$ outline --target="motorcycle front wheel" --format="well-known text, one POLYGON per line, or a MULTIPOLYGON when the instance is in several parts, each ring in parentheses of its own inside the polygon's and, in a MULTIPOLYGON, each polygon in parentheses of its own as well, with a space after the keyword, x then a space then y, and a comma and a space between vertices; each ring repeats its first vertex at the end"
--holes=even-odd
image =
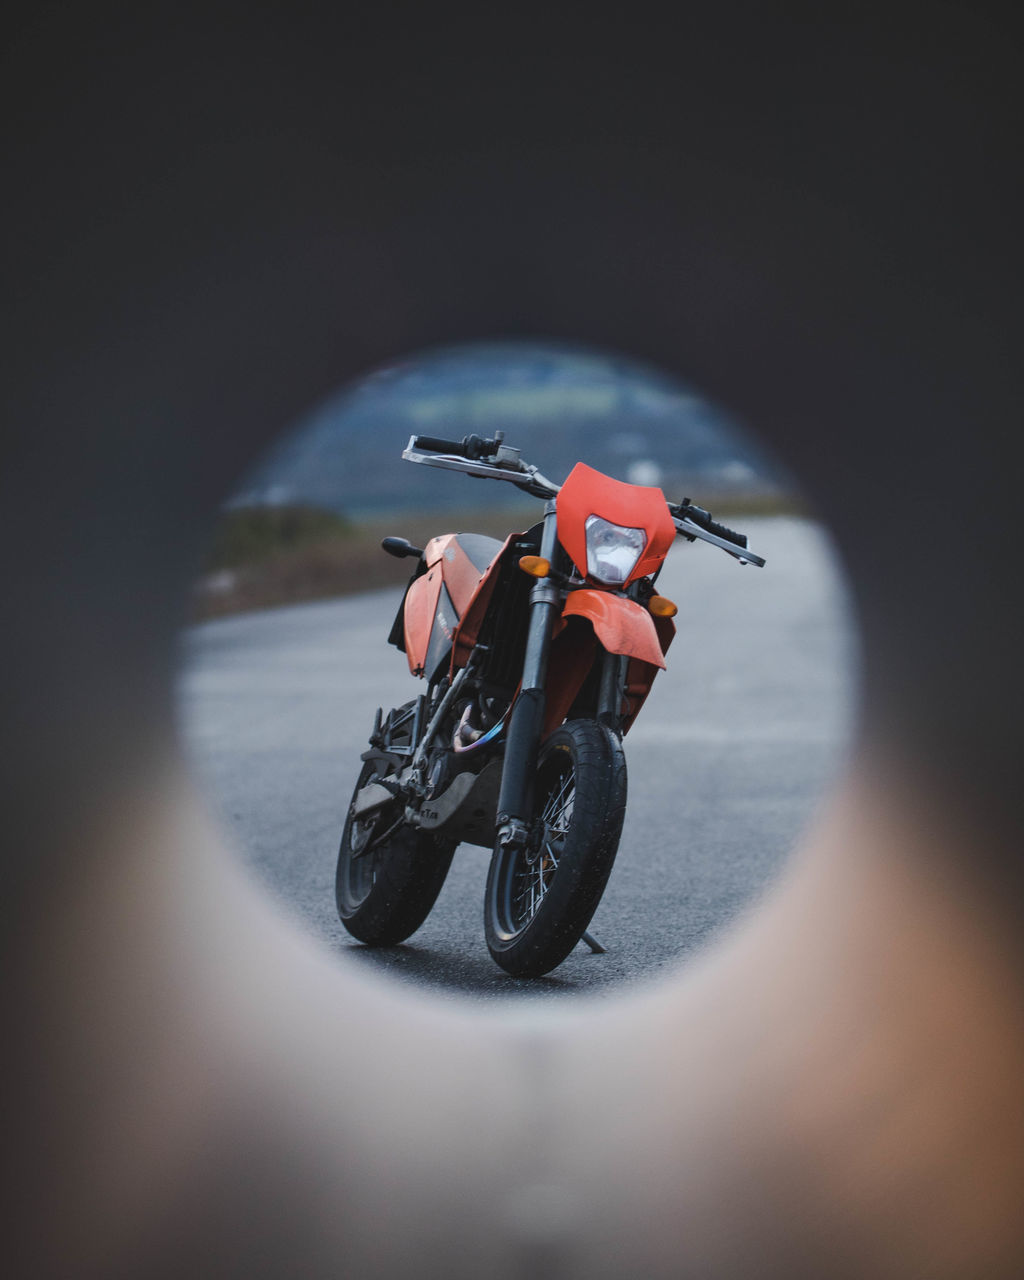
POLYGON ((600 901, 618 849, 626 805, 626 766, 620 740, 605 727, 591 720, 575 720, 562 725, 550 735, 540 750, 534 793, 534 835, 525 849, 496 845, 489 868, 485 900, 485 929, 489 951, 498 965, 515 977, 540 977, 562 963, 583 935, 600 901))
MULTIPOLYGON (((341 838, 336 873, 336 906, 341 923, 354 938, 370 946, 397 945, 419 929, 432 908, 446 878, 456 845, 401 822, 402 806, 398 801, 368 815, 364 820, 354 818, 350 807, 341 838)), ((378 760, 365 763, 357 780, 354 795, 375 778, 389 776, 378 760)), ((409 708, 401 708, 391 716, 399 716, 409 708)))

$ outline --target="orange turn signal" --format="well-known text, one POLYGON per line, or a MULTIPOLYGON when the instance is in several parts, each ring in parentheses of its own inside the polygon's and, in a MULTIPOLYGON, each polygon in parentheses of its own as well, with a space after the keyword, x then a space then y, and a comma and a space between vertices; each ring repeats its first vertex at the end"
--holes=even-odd
POLYGON ((653 595, 648 599, 647 606, 651 614, 657 617, 670 618, 675 616, 678 612, 678 608, 675 603, 665 597, 658 595, 653 595))
POLYGON ((520 558, 519 567, 525 572, 537 578, 546 578, 550 573, 550 562, 543 557, 528 555, 520 558))

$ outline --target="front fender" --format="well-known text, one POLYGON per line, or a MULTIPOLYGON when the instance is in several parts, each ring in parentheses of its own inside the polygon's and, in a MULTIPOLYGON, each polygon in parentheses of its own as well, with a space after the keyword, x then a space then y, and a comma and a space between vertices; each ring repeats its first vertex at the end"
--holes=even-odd
POLYGON ((634 658, 665 670, 664 656, 652 616, 647 610, 629 598, 594 589, 584 588, 570 592, 563 610, 563 617, 580 616, 589 620, 602 646, 609 652, 634 658))

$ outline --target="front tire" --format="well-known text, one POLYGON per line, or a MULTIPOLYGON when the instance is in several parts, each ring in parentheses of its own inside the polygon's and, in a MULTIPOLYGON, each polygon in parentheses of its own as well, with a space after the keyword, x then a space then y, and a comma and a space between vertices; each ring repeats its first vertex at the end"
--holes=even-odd
MULTIPOLYGON (((399 821, 403 810, 399 800, 359 820, 348 813, 341 838, 336 874, 336 902, 338 915, 346 930, 356 939, 370 946, 397 945, 422 926, 444 884, 456 845, 399 821)), ((388 776, 391 771, 372 760, 361 769, 354 794, 373 779, 388 776)))
POLYGON ((575 720, 556 728, 543 745, 539 755, 534 799, 535 835, 526 849, 496 845, 489 868, 485 901, 485 931, 491 956, 506 972, 518 977, 541 977, 566 959, 586 929, 600 901, 618 849, 626 804, 626 766, 620 740, 605 727, 591 720, 575 720))

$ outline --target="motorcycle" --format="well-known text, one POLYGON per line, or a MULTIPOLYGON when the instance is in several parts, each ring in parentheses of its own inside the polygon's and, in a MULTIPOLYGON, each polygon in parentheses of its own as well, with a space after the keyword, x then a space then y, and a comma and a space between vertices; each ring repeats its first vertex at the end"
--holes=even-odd
POLYGON ((457 846, 463 841, 492 849, 485 890, 485 933, 490 954, 502 969, 519 978, 538 977, 556 968, 582 939, 594 951, 604 950, 587 929, 604 891, 618 848, 626 806, 626 766, 622 742, 642 708, 675 634, 676 605, 656 591, 657 578, 676 536, 712 543, 743 564, 764 565, 742 536, 687 499, 672 505, 660 489, 621 482, 578 462, 561 487, 546 478, 497 432, 492 440, 471 435, 457 442, 414 434, 401 457, 415 463, 508 483, 545 502, 543 519, 527 531, 499 539, 462 532, 434 537, 421 550, 400 537, 383 539, 385 552, 417 561, 388 641, 406 654, 410 672, 426 681, 425 692, 385 714, 378 710, 342 834, 335 880, 339 918, 352 936, 371 946, 396 945, 421 927, 442 888, 457 846))

